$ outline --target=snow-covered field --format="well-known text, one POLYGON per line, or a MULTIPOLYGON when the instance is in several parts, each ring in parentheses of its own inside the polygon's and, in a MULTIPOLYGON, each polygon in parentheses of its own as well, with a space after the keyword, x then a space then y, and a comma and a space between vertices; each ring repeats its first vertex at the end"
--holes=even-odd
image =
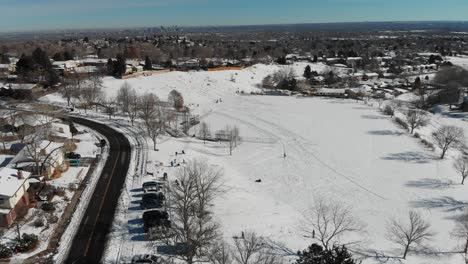
MULTIPOLYGON (((214 131, 229 125, 237 125, 244 140, 234 151, 231 157, 227 147, 218 143, 207 143, 191 138, 176 139, 164 137, 158 147, 160 152, 149 150, 147 167, 148 171, 173 174, 173 168, 154 166, 158 162, 168 163, 172 159, 191 159, 201 157, 223 169, 228 191, 216 203, 216 214, 222 225, 225 239, 230 242, 233 235, 239 235, 242 230, 251 230, 285 244, 293 250, 303 249, 314 241, 305 237, 297 228, 303 212, 313 204, 314 200, 324 198, 350 206, 353 214, 367 225, 364 232, 359 235, 363 242, 358 250, 368 250, 391 256, 401 256, 402 251, 386 239, 386 225, 391 218, 406 218, 410 210, 418 210, 431 224, 431 230, 437 233, 428 244, 435 252, 448 252, 459 251, 462 242, 451 236, 455 217, 461 214, 468 203, 467 187, 459 184, 460 180, 452 166, 454 152, 449 153, 449 158, 442 161, 437 159, 438 153, 425 148, 418 140, 399 128, 386 116, 380 114, 376 108, 350 100, 240 95, 236 91, 250 92, 269 73, 273 72, 279 66, 267 65, 258 65, 242 71, 174 73, 125 80, 141 93, 152 92, 164 99, 173 88, 181 92, 187 105, 191 106, 214 131), (183 149, 187 155, 175 157, 174 153, 183 149), (223 103, 214 103, 217 98, 222 98, 223 103)), ((154 252, 155 247, 142 239, 142 210, 138 209, 138 194, 129 196, 129 208, 124 211, 127 222, 116 227, 114 238, 128 238, 125 242, 111 243, 106 259, 110 262, 116 259, 116 254, 130 257, 134 254, 154 252)), ((424 256, 412 253, 404 263, 464 263, 461 254, 447 254, 424 256)), ((463 118, 455 118, 445 115, 436 115, 428 127, 419 131, 423 137, 429 138, 432 130, 441 124, 453 124, 464 128, 468 136, 468 125, 463 118)), ((124 81, 108 78, 104 82, 106 95, 115 95, 124 81)), ((295 66, 299 74, 306 64, 295 66)), ((375 263, 376 259, 367 259, 362 263, 375 263)), ((319 68, 323 69, 323 65, 310 65, 319 68)), ((52 95, 44 100, 54 100, 52 95)), ((190 132, 197 133, 196 127, 190 132)))

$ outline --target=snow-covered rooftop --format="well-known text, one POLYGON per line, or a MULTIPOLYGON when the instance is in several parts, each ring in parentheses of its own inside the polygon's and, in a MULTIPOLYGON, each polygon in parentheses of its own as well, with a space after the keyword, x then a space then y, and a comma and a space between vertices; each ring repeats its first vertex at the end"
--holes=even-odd
POLYGON ((18 170, 2 167, 4 168, 0 168, 0 196, 10 197, 14 195, 23 184, 30 175, 30 173, 25 171, 22 171, 23 175, 22 179, 18 179, 18 170))

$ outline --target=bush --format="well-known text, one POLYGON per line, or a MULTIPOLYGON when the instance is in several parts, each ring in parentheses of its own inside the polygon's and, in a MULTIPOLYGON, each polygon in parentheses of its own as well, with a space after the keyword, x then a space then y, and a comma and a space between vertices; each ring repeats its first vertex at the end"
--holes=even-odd
POLYGON ((55 211, 55 205, 53 203, 49 202, 46 202, 42 204, 41 209, 47 212, 50 212, 55 211))
POLYGON ((394 113, 394 110, 392 106, 390 105, 386 105, 383 110, 384 115, 385 114, 393 117, 394 113))
POLYGON ((415 132, 413 136, 416 138, 420 138, 420 134, 416 132, 415 132))
POLYGON ((398 117, 397 117, 394 119, 396 124, 405 129, 408 129, 408 125, 405 121, 398 117))
POLYGON ((299 259, 296 260, 295 264, 315 264, 319 263, 330 264, 357 264, 358 262, 353 259, 351 254, 345 246, 334 247, 331 249, 325 249, 321 246, 316 244, 312 244, 309 248, 299 253, 299 259))
POLYGON ((434 145, 426 140, 425 139, 421 139, 421 143, 423 143, 426 147, 431 149, 434 150, 434 145))
POLYGON ((16 250, 21 253, 30 251, 31 250, 35 248, 38 243, 38 238, 36 235, 32 234, 23 234, 21 239, 17 241, 16 246, 15 244, 14 250, 16 250))
POLYGON ((45 226, 44 225, 44 221, 42 217, 38 217, 40 218, 36 218, 33 223, 33 226, 37 228, 45 226))
POLYGON ((56 195, 61 197, 65 196, 65 189, 62 187, 57 187, 54 192, 56 195))
POLYGON ((12 255, 12 250, 5 245, 4 244, 0 244, 0 259, 10 258, 12 255))
POLYGON ((68 189, 72 191, 78 190, 77 189, 77 184, 75 183, 69 183, 68 185, 68 189))
POLYGON ((48 222, 48 223, 52 224, 57 223, 59 219, 58 216, 51 214, 53 215, 50 215, 46 217, 48 222))

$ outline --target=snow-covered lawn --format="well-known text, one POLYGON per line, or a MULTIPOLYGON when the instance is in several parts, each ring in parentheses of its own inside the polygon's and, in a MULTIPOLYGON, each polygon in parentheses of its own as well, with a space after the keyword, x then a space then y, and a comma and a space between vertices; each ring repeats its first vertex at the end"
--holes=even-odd
MULTIPOLYGON (((459 184, 461 179, 452 167, 454 152, 450 152, 446 160, 437 160, 439 153, 425 148, 418 140, 399 128, 386 116, 379 113, 377 109, 352 100, 241 95, 234 93, 239 90, 248 93, 269 73, 273 72, 279 66, 260 65, 241 71, 180 73, 176 72, 127 80, 139 93, 152 92, 164 99, 173 88, 181 91, 187 104, 209 124, 213 132, 228 125, 237 125, 244 140, 234 151, 231 157, 227 146, 217 143, 207 143, 191 138, 176 139, 165 137, 161 138, 158 153, 148 149, 147 171, 158 173, 168 172, 170 180, 174 173, 174 168, 154 166, 161 161, 167 166, 169 161, 175 159, 179 161, 201 157, 224 170, 226 193, 216 201, 216 214, 222 225, 225 239, 231 241, 232 235, 239 235, 242 230, 251 230, 285 244, 293 250, 303 249, 314 241, 304 237, 297 227, 303 213, 317 198, 325 198, 351 207, 354 215, 367 225, 364 232, 359 235, 363 242, 359 250, 372 250, 390 256, 401 256, 402 251, 386 239, 386 225, 391 218, 405 218, 410 210, 418 210, 431 224, 431 230, 437 233, 429 244, 433 250, 441 252, 452 252, 460 249, 461 242, 451 236, 455 217, 461 214, 468 203, 468 187, 459 184), (175 152, 183 150, 188 154, 175 157, 175 152), (223 103, 214 103, 217 98, 222 98, 223 103), (230 81, 233 75, 236 82, 230 81)), ((121 204, 129 206, 120 211, 112 239, 107 254, 107 261, 118 259, 117 253, 123 258, 142 253, 150 253, 155 250, 154 243, 144 241, 141 217, 143 212, 138 205, 141 194, 136 191, 124 194, 129 200, 121 204)), ((416 256, 413 252, 404 263, 464 263, 460 254, 444 254, 438 257, 416 256)), ((437 114, 428 127, 419 131, 423 137, 429 138, 432 131, 441 124, 453 124, 464 128, 468 136, 468 124, 461 119, 437 114)), ((118 89, 125 81, 106 77, 104 84, 106 95, 115 95, 118 89)), ((139 187, 146 178, 134 178, 127 181, 127 192, 139 187)), ((374 259, 367 259, 362 263, 375 263, 374 259)), ((190 132, 197 133, 197 126, 190 132)))

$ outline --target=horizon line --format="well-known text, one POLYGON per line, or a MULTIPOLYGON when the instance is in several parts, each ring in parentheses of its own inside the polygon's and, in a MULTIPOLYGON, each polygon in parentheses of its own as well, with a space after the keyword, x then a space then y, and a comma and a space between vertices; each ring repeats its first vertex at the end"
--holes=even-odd
POLYGON ((377 23, 468 23, 468 20, 390 20, 386 21, 374 20, 367 20, 365 21, 350 21, 340 22, 336 21, 326 22, 309 22, 287 23, 270 23, 248 24, 218 24, 196 25, 148 25, 121 27, 114 26, 104 27, 95 27, 93 28, 89 27, 79 28, 81 27, 71 28, 41 29, 8 30, 4 31, 0 30, 0 34, 20 34, 47 33, 51 33, 59 31, 90 31, 97 30, 95 31, 106 30, 126 30, 150 28, 158 28, 165 27, 169 28, 173 27, 182 28, 217 28, 215 27, 224 28, 236 27, 275 26, 283 26, 306 25, 316 25, 339 24, 354 24, 377 23))

